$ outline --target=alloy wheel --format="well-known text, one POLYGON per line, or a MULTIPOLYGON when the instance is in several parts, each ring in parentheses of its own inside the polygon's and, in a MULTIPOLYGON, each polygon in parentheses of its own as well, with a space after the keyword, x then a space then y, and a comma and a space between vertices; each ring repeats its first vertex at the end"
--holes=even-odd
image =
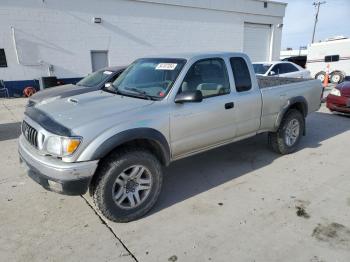
POLYGON ((300 134, 300 124, 298 120, 296 119, 292 119, 288 124, 285 131, 285 141, 288 146, 293 146, 296 142, 300 134))
POLYGON ((147 198, 151 190, 152 184, 152 176, 149 170, 145 167, 141 165, 135 165, 125 169, 123 172, 118 175, 114 183, 112 190, 113 198, 117 206, 123 209, 131 209, 136 207, 142 204, 147 198))

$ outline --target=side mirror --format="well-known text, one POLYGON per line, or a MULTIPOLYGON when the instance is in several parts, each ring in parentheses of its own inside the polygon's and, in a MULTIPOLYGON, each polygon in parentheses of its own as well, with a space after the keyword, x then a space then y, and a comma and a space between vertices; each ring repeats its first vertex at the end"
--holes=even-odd
POLYGON ((182 92, 175 97, 175 103, 195 102, 202 102, 203 98, 202 92, 200 90, 197 90, 193 91, 186 91, 182 92))
POLYGON ((271 75, 271 76, 276 74, 275 71, 271 71, 270 70, 269 75, 271 75))
POLYGON ((113 85, 112 84, 111 82, 107 82, 106 84, 105 82, 105 88, 109 88, 113 85))

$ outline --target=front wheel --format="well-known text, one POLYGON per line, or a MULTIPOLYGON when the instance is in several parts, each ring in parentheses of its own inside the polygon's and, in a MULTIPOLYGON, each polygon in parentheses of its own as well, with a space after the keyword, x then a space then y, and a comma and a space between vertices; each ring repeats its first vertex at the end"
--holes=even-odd
POLYGON ((142 149, 125 149, 112 154, 106 159, 102 163, 97 172, 97 178, 94 183, 93 193, 93 197, 95 204, 102 214, 109 219, 116 222, 127 222, 138 219, 147 213, 154 205, 159 195, 162 184, 162 168, 158 160, 154 155, 147 151, 142 149))
POLYGON ((298 145, 304 130, 305 122, 304 118, 300 111, 293 109, 287 112, 281 123, 280 127, 277 132, 269 133, 268 140, 269 140, 269 144, 272 150, 280 154, 288 154, 296 151, 298 145))

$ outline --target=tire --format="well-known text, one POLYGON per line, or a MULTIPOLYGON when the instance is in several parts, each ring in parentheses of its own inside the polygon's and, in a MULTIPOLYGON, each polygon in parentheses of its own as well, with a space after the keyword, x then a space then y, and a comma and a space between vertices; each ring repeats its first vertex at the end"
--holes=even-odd
POLYGON ((268 140, 269 144, 273 151, 282 155, 289 154, 295 152, 299 143, 304 130, 305 124, 305 120, 301 112, 295 109, 291 109, 285 115, 277 132, 270 132, 268 136, 268 140), (298 130, 296 135, 296 133, 292 132, 292 137, 296 136, 295 141, 292 144, 288 143, 292 141, 288 140, 288 129, 289 125, 293 125, 292 123, 298 122, 298 127, 294 130, 298 130))
POLYGON ((315 76, 315 79, 317 79, 321 80, 322 84, 323 83, 326 76, 326 72, 322 71, 318 72, 315 76))
POLYGON ((344 79, 345 77, 341 72, 337 71, 335 72, 334 72, 330 75, 330 79, 331 83, 336 84, 337 84, 341 83, 344 79))
POLYGON ((92 194, 95 205, 104 216, 110 220, 117 222, 127 222, 135 220, 146 214, 155 204, 161 190, 162 184, 162 167, 158 159, 148 151, 143 149, 123 149, 113 153, 108 158, 104 159, 98 169, 95 180, 92 187, 92 194), (137 178, 133 180, 130 179, 135 172, 137 178), (139 189, 142 187, 144 188, 149 187, 149 189, 139 189), (148 181, 148 184, 140 181, 148 181), (135 194, 139 196, 137 201, 135 194), (128 180, 124 178, 129 176, 128 180), (134 201, 134 206, 131 205, 134 201), (141 175, 138 177, 139 172, 141 175))

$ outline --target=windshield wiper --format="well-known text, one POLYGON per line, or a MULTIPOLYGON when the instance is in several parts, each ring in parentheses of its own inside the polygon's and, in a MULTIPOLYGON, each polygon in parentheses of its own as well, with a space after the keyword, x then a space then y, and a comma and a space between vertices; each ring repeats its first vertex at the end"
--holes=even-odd
POLYGON ((154 100, 154 97, 151 96, 146 93, 146 92, 133 87, 128 88, 127 86, 125 89, 125 90, 129 90, 139 94, 143 96, 141 97, 143 97, 149 100, 154 100))

